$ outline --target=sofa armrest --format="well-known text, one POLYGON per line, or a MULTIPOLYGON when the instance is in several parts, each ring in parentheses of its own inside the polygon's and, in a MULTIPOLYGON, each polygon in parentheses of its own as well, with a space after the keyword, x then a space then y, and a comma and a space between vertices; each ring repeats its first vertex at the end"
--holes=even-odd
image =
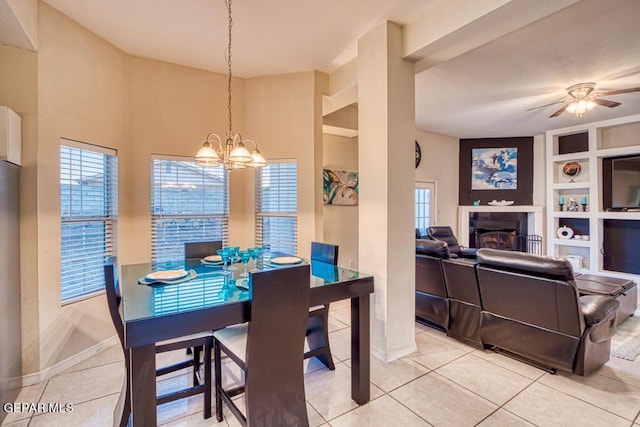
POLYGON ((619 303, 614 297, 595 295, 587 295, 580 298, 580 302, 582 313, 584 317, 587 331, 592 342, 597 343, 603 342, 609 340, 617 331, 616 313, 619 307, 619 303))
POLYGON ((475 259, 477 255, 477 248, 463 248, 461 247, 458 254, 462 258, 471 258, 475 259))
POLYGON ((611 314, 616 312, 619 307, 619 302, 613 297, 597 295, 588 295, 580 297, 580 305, 585 321, 587 327, 592 326, 601 322, 611 314))

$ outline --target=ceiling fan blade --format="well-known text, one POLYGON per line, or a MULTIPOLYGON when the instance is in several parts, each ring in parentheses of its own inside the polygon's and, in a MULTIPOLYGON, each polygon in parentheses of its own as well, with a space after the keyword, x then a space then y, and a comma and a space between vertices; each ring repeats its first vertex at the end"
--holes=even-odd
POLYGON ((606 96, 635 92, 640 92, 640 87, 634 87, 636 88, 631 88, 615 90, 603 92, 600 92, 592 95, 592 96, 597 97, 602 96, 606 96))
POLYGON ((611 108, 621 105, 621 103, 607 100, 598 98, 593 98, 592 101, 597 104, 603 106, 611 108))
POLYGON ((551 118, 558 116, 564 112, 567 108, 569 105, 569 103, 565 103, 562 107, 551 115, 548 117, 551 118))
POLYGON ((567 101, 563 100, 560 100, 562 101, 558 101, 551 103, 534 107, 530 108, 524 111, 530 111, 541 108, 553 105, 556 105, 567 101))

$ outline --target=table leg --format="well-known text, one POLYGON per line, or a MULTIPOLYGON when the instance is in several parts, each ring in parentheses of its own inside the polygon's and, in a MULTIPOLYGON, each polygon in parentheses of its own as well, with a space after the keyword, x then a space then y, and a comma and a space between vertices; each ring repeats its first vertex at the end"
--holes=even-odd
POLYGON ((155 345, 152 344, 139 347, 132 348, 130 355, 131 367, 130 372, 132 423, 134 427, 145 426, 157 426, 156 403, 155 345))
POLYGON ((370 400, 370 301, 369 294, 351 299, 351 347, 352 369, 351 375, 352 387, 352 399, 359 404, 364 404, 370 400))

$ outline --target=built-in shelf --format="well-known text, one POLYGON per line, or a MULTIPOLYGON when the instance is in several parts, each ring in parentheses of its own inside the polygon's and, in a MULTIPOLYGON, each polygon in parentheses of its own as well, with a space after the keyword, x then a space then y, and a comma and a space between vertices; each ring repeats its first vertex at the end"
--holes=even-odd
POLYGON ((554 211, 552 215, 553 215, 554 218, 582 218, 589 219, 592 213, 588 212, 576 212, 558 211, 554 211))
POLYGON ((552 239, 552 243, 556 245, 570 246, 581 247, 590 247, 590 240, 573 239, 561 239, 555 238, 557 239, 552 239))
POLYGON ((640 221, 640 212, 601 212, 603 203, 602 172, 602 158, 640 154, 640 139, 636 139, 637 130, 640 125, 640 114, 615 119, 548 131, 546 135, 546 145, 547 187, 546 254, 563 258, 572 255, 582 257, 585 266, 575 272, 606 275, 629 278, 635 281, 640 281, 640 275, 607 271, 603 270, 605 262, 601 250, 604 245, 606 220, 623 220, 640 221), (585 133, 588 140, 588 150, 559 155, 554 153, 561 151, 562 138, 569 135, 584 137, 585 133), (579 212, 557 211, 560 196, 564 198, 565 204, 573 197, 579 204, 584 196, 588 199, 587 212, 579 212), (557 238, 556 232, 560 225, 569 226, 578 234, 588 235, 590 240, 557 238), (571 178, 565 176, 562 171, 564 163, 577 160, 581 166, 581 173, 573 178, 578 182, 565 182, 571 178))
POLYGON ((328 134, 346 137, 352 138, 358 136, 358 130, 335 126, 323 125, 323 133, 328 134))
POLYGON ((552 188, 556 190, 582 189, 588 189, 590 183, 588 182, 571 182, 569 183, 556 183, 552 184, 552 188))
POLYGON ((551 161, 556 162, 580 161, 588 160, 589 156, 589 152, 578 152, 576 153, 571 153, 559 155, 555 155, 551 157, 551 161))

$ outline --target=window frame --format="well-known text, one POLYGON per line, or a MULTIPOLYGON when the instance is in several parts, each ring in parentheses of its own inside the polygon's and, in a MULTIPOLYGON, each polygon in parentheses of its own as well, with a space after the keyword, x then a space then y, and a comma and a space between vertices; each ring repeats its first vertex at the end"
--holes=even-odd
MULTIPOLYGON (((59 289, 60 305, 64 306, 99 296, 105 293, 104 277, 102 267, 104 260, 100 263, 100 269, 98 274, 101 278, 101 286, 93 290, 71 296, 65 299, 63 291, 63 277, 65 270, 63 265, 64 257, 63 229, 66 224, 87 222, 96 223, 103 223, 106 231, 102 234, 104 241, 104 258, 111 256, 117 256, 118 204, 118 151, 111 148, 65 138, 60 138, 58 153, 59 157, 58 167, 60 196, 60 264, 59 289), (63 217, 63 157, 62 152, 65 147, 74 150, 81 150, 104 155, 103 161, 105 170, 103 183, 108 201, 104 201, 105 215, 74 215, 71 209, 73 202, 73 195, 69 192, 69 204, 70 208, 69 215, 63 217)), ((73 162, 69 163, 69 170, 72 170, 73 162)))
MULTIPOLYGON (((433 180, 426 181, 415 181, 414 195, 416 190, 421 189, 430 190, 431 194, 429 206, 430 215, 429 217, 431 221, 430 226, 435 226, 438 224, 437 219, 437 181, 433 180)), ((419 226, 418 222, 418 218, 425 218, 415 215, 415 211, 417 210, 418 206, 418 200, 414 200, 414 220, 416 228, 426 228, 419 226)))
MULTIPOLYGON (((229 225, 229 172, 221 165, 216 167, 222 168, 224 184, 222 213, 204 213, 182 214, 159 214, 155 212, 154 196, 155 186, 155 161, 169 161, 190 163, 194 167, 206 169, 212 169, 209 167, 195 165, 193 157, 185 156, 156 154, 152 154, 150 165, 150 204, 151 226, 151 256, 152 262, 164 262, 164 259, 158 260, 157 255, 158 250, 156 242, 157 234, 157 226, 156 221, 160 221, 164 219, 220 219, 222 223, 222 237, 223 245, 228 245, 229 225)), ((203 194, 203 204, 205 199, 203 194)), ((191 242, 196 240, 188 240, 191 242)))
MULTIPOLYGON (((270 159, 267 166, 256 170, 255 177, 255 207, 254 211, 255 215, 255 245, 258 247, 264 247, 263 224, 262 222, 264 218, 294 218, 293 242, 284 242, 285 246, 289 244, 293 245, 293 255, 297 254, 298 242, 298 215, 299 211, 298 204, 298 163, 296 158, 286 158, 284 159, 270 159), (279 164, 291 164, 295 165, 295 176, 296 180, 295 189, 295 211, 261 211, 261 204, 263 196, 261 191, 262 173, 264 169, 279 164)), ((273 242, 267 242, 270 246, 273 242)), ((280 241, 276 244, 283 244, 280 241)), ((277 247, 275 250, 279 250, 277 247)))

